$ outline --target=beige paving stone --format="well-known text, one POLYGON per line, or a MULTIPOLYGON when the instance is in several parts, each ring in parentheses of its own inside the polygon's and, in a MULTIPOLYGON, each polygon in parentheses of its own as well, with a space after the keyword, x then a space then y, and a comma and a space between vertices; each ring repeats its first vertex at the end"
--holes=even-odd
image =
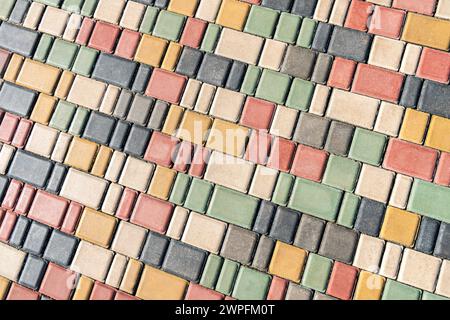
POLYGON ((30 29, 36 29, 38 26, 45 9, 45 5, 40 3, 34 2, 32 2, 29 8, 26 16, 23 23, 23 26, 30 29))
POLYGON ((14 153, 15 149, 14 147, 6 144, 3 144, 1 149, 0 152, 0 172, 1 174, 5 174, 11 160, 14 153))
POLYGON ((150 163, 132 157, 128 157, 124 166, 122 173, 120 177, 119 184, 142 192, 146 191, 149 185, 152 174, 154 170, 154 165, 150 163))
POLYGON ((233 122, 237 122, 239 119, 245 100, 246 96, 238 92, 222 88, 218 88, 211 106, 209 114, 214 117, 233 122))
POLYGON ((69 12, 51 6, 47 6, 40 22, 38 30, 40 31, 54 36, 61 37, 64 31, 69 18, 69 12))
POLYGON ((397 278, 399 267, 402 257, 402 246, 388 242, 387 241, 380 268, 379 274, 388 278, 395 279, 397 278))
POLYGON ((196 12, 195 17, 209 22, 214 22, 217 16, 221 4, 221 0, 209 0, 207 1, 200 1, 196 12))
POLYGON ((436 293, 447 297, 450 297, 450 260, 443 260, 436 288, 436 293))
POLYGON ((118 24, 120 18, 126 2, 125 0, 99 0, 94 14, 94 18, 108 22, 114 24, 118 24))
POLYGON ((111 215, 114 215, 116 211, 118 205, 123 191, 123 187, 115 183, 111 183, 109 186, 102 205, 101 211, 111 215))
POLYGON ((270 39, 266 39, 259 62, 259 66, 261 67, 279 71, 281 63, 284 57, 287 46, 285 43, 270 39))
POLYGON ((361 234, 355 256, 353 264, 355 267, 369 271, 373 273, 378 273, 384 248, 384 241, 378 238, 372 237, 367 235, 361 234))
POLYGON ((75 78, 70 91, 67 99, 68 101, 85 107, 94 110, 98 110, 103 97, 104 93, 106 89, 106 84, 95 80, 78 75, 75 78))
POLYGON ((126 160, 126 154, 118 151, 114 151, 112 156, 107 170, 105 174, 105 179, 106 179, 113 182, 117 182, 119 179, 123 167, 126 160))
POLYGON ((275 113, 270 130, 270 134, 282 137, 288 139, 292 138, 293 131, 297 122, 298 114, 299 113, 297 110, 279 105, 276 109, 275 113))
POLYGON ((398 40, 388 38, 379 36, 375 36, 372 44, 371 51, 369 57, 368 63, 374 65, 388 69, 398 71, 401 61, 405 45, 405 42, 398 40))
POLYGON ((270 168, 258 165, 256 168, 249 191, 249 194, 266 200, 270 200, 278 177, 278 171, 270 168))
POLYGON ((450 19, 450 0, 439 0, 439 2, 438 2, 435 14, 435 17, 440 18, 446 19, 450 19))
POLYGON ((441 264, 441 259, 416 251, 409 249, 405 249, 399 271, 398 277, 398 281, 402 282, 427 291, 433 292, 435 288, 441 264))
POLYGON ((120 284, 127 265, 127 258, 124 256, 120 254, 115 254, 106 278, 105 284, 106 282, 106 284, 116 288, 119 288, 120 284))
POLYGON ((139 255, 147 233, 146 229, 143 228, 125 221, 121 221, 118 226, 111 247, 112 250, 119 253, 132 258, 137 259, 139 255))
POLYGON ((112 114, 115 108, 116 103, 120 93, 120 88, 117 87, 109 84, 106 90, 101 104, 99 110, 100 112, 108 114, 112 114))
POLYGON ((399 132, 402 121, 405 108, 401 106, 394 104, 388 102, 382 101, 380 107, 377 118, 374 128, 375 131, 395 137, 397 137, 399 132))
POLYGON ((387 202, 391 188, 395 175, 393 172, 385 170, 381 168, 376 167, 365 164, 363 164, 358 183, 356 189, 355 194, 377 201, 385 203, 387 202))
POLYGON ((114 255, 112 251, 90 243, 85 241, 80 241, 76 252, 73 259, 70 269, 74 271, 82 274, 93 279, 100 281, 104 281, 106 277, 114 255))
POLYGON ((201 113, 206 114, 208 113, 216 91, 216 87, 212 85, 203 83, 200 90, 195 105, 194 110, 201 113))
POLYGON ((4 243, 0 242, 0 276, 1 276, 13 281, 17 281, 23 265, 24 261, 26 257, 26 253, 10 246, 4 243))
POLYGON ((63 39, 73 42, 76 38, 80 29, 83 20, 83 16, 82 16, 78 14, 72 14, 70 17, 66 27, 63 35, 63 39))
POLYGON ((143 4, 136 2, 132 1, 128 1, 122 15, 120 22, 120 26, 129 29, 136 31, 138 30, 143 16, 146 8, 143 4))
POLYGON ((219 39, 215 52, 217 54, 229 58, 247 63, 256 65, 261 50, 263 45, 264 39, 253 35, 249 34, 226 28, 224 28, 219 39), (242 50, 242 48, 246 48, 246 50, 242 50))
POLYGON ((183 94, 183 96, 180 103, 180 106, 190 109, 193 109, 197 100, 201 87, 202 83, 200 81, 193 79, 189 79, 183 94))
POLYGON ((344 25, 345 20, 348 8, 350 4, 350 0, 335 0, 334 3, 329 19, 329 23, 332 24, 342 26, 344 25))
POLYGON ((402 60, 400 68, 400 72, 411 75, 414 75, 416 71, 420 57, 422 49, 422 47, 420 46, 408 43, 406 46, 404 54, 402 60))
POLYGON ((67 133, 60 132, 59 135, 53 150, 51 157, 52 160, 58 162, 62 163, 64 160, 71 142, 73 136, 67 133))
POLYGON ((310 105, 309 112, 315 114, 322 116, 324 115, 327 107, 328 101, 329 95, 330 97, 331 89, 328 87, 323 85, 317 84, 315 87, 315 89, 312 100, 310 105))
POLYGON ((389 204, 393 206, 398 208, 405 209, 407 205, 411 187, 413 182, 412 178, 401 174, 397 174, 390 198, 389 204))
POLYGON ((366 0, 369 2, 379 5, 390 7, 392 4, 392 0, 366 0))
POLYGON ((334 1, 330 0, 318 0, 314 14, 313 18, 316 20, 323 22, 327 22, 334 4, 334 1))
POLYGON ((26 145, 25 150, 32 152, 48 158, 51 156, 55 144, 58 137, 58 131, 52 128, 36 123, 35 123, 29 137, 26 145))
POLYGON ((166 233, 167 236, 174 239, 179 240, 181 239, 189 214, 189 210, 186 209, 178 206, 174 209, 174 211, 166 233))

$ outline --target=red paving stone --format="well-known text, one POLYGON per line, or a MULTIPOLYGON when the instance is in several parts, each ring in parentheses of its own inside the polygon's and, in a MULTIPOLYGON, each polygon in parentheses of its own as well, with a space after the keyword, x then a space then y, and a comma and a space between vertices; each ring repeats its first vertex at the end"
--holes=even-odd
POLYGON ((192 160, 192 162, 189 169, 189 175, 191 175, 195 177, 200 178, 202 177, 205 171, 206 167, 206 162, 208 161, 211 154, 210 150, 204 147, 200 146, 196 145, 198 146, 195 146, 194 154, 192 160))
POLYGON ((243 110, 240 121, 240 123, 251 128, 258 129, 263 129, 268 130, 270 126, 275 108, 276 108, 275 104, 266 101, 251 97, 246 100, 243 110))
POLYGON ((83 45, 87 45, 88 42, 95 25, 95 21, 92 19, 85 17, 82 23, 76 39, 75 42, 78 44, 83 45))
POLYGON ((132 31, 125 28, 122 32, 115 51, 115 54, 121 57, 128 59, 133 59, 137 49, 141 36, 139 32, 132 31))
POLYGON ((7 143, 11 143, 20 120, 20 118, 14 115, 7 113, 5 113, 5 114, 2 121, 0 125, 0 141, 7 143))
POLYGON ((113 300, 115 296, 116 292, 117 291, 113 288, 109 286, 99 282, 95 282, 95 283, 91 292, 91 294, 89 300, 113 300))
POLYGON ((381 6, 376 6, 372 15, 369 30, 369 32, 375 34, 391 38, 396 38, 397 40, 400 36, 405 17, 405 11, 401 10, 394 9, 381 6))
POLYGON ((347 300, 351 299, 356 280, 358 273, 358 269, 352 266, 347 265, 339 262, 335 262, 329 281, 327 290, 327 294, 340 299, 347 300))
POLYGON ((190 283, 185 296, 185 300, 222 300, 224 299, 224 295, 220 293, 215 291, 193 283, 190 283))
POLYGON ((19 123, 15 132, 14 137, 12 141, 12 145, 18 148, 23 148, 29 135, 31 129, 33 125, 33 122, 29 120, 25 119, 21 119, 19 123))
POLYGON ((271 168, 286 172, 288 172, 290 168, 292 159, 295 149, 295 145, 292 141, 277 137, 272 141, 272 143, 270 156, 266 165, 271 168))
POLYGON ((267 300, 284 300, 288 284, 288 281, 284 279, 274 276, 271 283, 267 296, 267 300))
POLYGON ((447 84, 449 82, 450 72, 450 53, 428 48, 423 48, 422 53, 416 73, 417 76, 423 78, 447 84))
POLYGON ((140 194, 136 202, 130 221, 137 224, 156 232, 163 234, 166 232, 169 223, 171 218, 174 207, 171 203, 148 196, 149 195, 140 194))
POLYGON ((15 212, 22 215, 28 213, 29 210, 33 201, 34 197, 36 193, 36 189, 30 185, 25 185, 23 188, 19 198, 15 207, 15 212))
POLYGON ((441 185, 446 186, 450 186, 450 153, 442 152, 440 156, 439 163, 437 167, 434 182, 441 185))
POLYGON ((291 169, 291 173, 298 177, 299 177, 314 181, 319 182, 321 181, 325 170, 328 158, 328 153, 322 150, 317 149, 307 146, 299 145, 296 152, 291 169))
POLYGON ((42 281, 39 291, 42 294, 56 300, 67 300, 70 298, 72 290, 75 288, 76 276, 75 272, 64 268, 53 263, 49 263, 42 281))
POLYGON ((202 20, 189 17, 186 22, 182 36, 180 40, 180 44, 183 45, 195 48, 199 48, 203 39, 205 31, 207 27, 207 23, 202 20))
POLYGON ((122 196, 117 208, 115 215, 119 218, 123 220, 128 220, 132 212, 133 208, 134 205, 137 198, 138 194, 137 192, 128 188, 125 188, 122 194, 122 196))
POLYGON ((194 145, 187 141, 182 141, 179 145, 178 149, 176 154, 177 154, 174 162, 173 169, 180 172, 185 172, 187 171, 189 166, 192 161, 193 153, 194 149, 194 145))
POLYGON ((4 215, 0 226, 0 240, 5 242, 9 240, 11 234, 14 228, 15 224, 17 220, 17 215, 11 211, 7 211, 4 215))
POLYGON ((118 26, 103 22, 99 21, 96 23, 89 41, 89 47, 103 51, 108 53, 112 53, 116 44, 116 42, 120 32, 120 28, 118 26))
POLYGON ((12 284, 7 295, 6 300, 38 300, 39 298, 39 293, 36 292, 30 289, 24 287, 16 283, 12 283, 12 284))
POLYGON ((432 15, 436 4, 436 0, 393 0, 392 7, 406 10, 424 14, 427 15, 432 15))
POLYGON ((154 132, 151 138, 144 156, 144 159, 162 166, 169 167, 172 165, 172 160, 174 156, 174 153, 179 142, 179 140, 171 136, 163 134, 164 133, 154 132))
POLYGON ((369 19, 373 11, 374 6, 372 3, 358 0, 353 0, 350 5, 348 10, 346 19, 345 23, 345 27, 362 31, 367 31, 368 27, 369 19))
POLYGON ((338 57, 336 57, 333 63, 327 85, 329 86, 338 88, 346 90, 350 89, 357 63, 354 61, 338 57))
POLYGON ((146 91, 146 95, 175 104, 179 104, 187 79, 187 78, 178 74, 160 69, 154 69, 151 77, 146 91))
POLYGON ((3 199, 2 204, 1 203, 2 208, 10 210, 14 209, 16 202, 20 195, 21 191, 23 187, 23 183, 19 181, 12 179, 8 187, 8 189, 3 199))
POLYGON ((66 213, 63 224, 62 223, 61 231, 72 234, 73 233, 74 233, 81 215, 83 208, 83 206, 75 202, 71 202, 66 213))

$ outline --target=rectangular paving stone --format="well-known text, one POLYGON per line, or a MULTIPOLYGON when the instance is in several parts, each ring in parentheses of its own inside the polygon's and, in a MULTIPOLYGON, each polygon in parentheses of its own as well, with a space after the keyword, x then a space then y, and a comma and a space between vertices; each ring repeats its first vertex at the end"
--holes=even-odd
POLYGON ((28 255, 21 273, 18 283, 32 289, 37 290, 40 285, 46 269, 47 265, 46 261, 36 256, 28 255))
POLYGON ((99 80, 124 88, 131 89, 132 82, 137 68, 137 64, 133 62, 123 58, 103 53, 101 53, 98 58, 93 71, 92 76, 95 79, 99 80))
POLYGON ((261 234, 267 234, 269 233, 276 210, 277 206, 272 202, 264 200, 260 202, 260 204, 255 222, 253 226, 253 231, 254 231, 261 234))
POLYGON ((28 232, 29 227, 31 223, 31 220, 26 218, 27 217, 19 216, 14 226, 14 230, 13 230, 9 239, 9 244, 14 246, 17 247, 21 247, 23 243, 28 232))
POLYGON ((153 232, 149 232, 145 243, 140 256, 140 260, 146 264, 158 267, 162 265, 167 248, 170 242, 170 239, 162 235, 153 232))
POLYGON ((450 108, 448 108, 448 102, 450 98, 450 86, 427 80, 425 80, 423 84, 418 105, 418 109, 422 111, 441 116, 446 118, 450 118, 450 108))
POLYGON ((35 31, 5 22, 0 25, 0 47, 19 54, 24 56, 31 57, 38 42, 39 34, 35 31))
POLYGON ((328 223, 326 227, 324 232, 323 237, 319 251, 319 254, 332 259, 340 261, 346 263, 352 263, 358 240, 358 233, 355 231, 332 223, 328 223))
POLYGON ((17 150, 11 163, 8 172, 8 176, 25 182, 36 186, 41 188, 45 187, 53 165, 49 160, 21 150, 17 150))
POLYGON ((231 261, 232 260, 225 259, 222 266, 219 277, 216 284, 215 290, 222 293, 227 295, 231 295, 233 287, 238 271, 239 267, 239 263, 231 261))
POLYGON ((372 35, 359 31, 351 29, 344 28, 336 26, 333 30, 328 49, 328 54, 352 60, 355 60, 359 62, 364 62, 367 57, 372 40, 372 35))
POLYGON ((75 251, 78 245, 79 239, 61 232, 57 230, 53 230, 51 234, 47 245, 43 255, 43 258, 49 261, 54 262, 60 265, 65 266, 69 266, 75 253, 75 251))
POLYGON ((214 289, 216 285, 222 266, 224 259, 219 256, 212 254, 210 254, 205 264, 205 266, 200 280, 200 284, 205 287, 212 289, 214 289))
POLYGON ((31 111, 37 96, 37 92, 16 85, 8 82, 6 82, 1 86, 0 93, 0 104, 2 108, 6 111, 14 113, 20 116, 25 117, 29 115, 31 111))

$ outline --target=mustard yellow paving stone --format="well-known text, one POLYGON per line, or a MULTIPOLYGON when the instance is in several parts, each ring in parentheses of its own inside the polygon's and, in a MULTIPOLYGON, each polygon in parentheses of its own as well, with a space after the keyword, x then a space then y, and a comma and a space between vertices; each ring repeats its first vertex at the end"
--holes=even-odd
POLYGON ((277 241, 272 257, 269 267, 269 273, 296 282, 300 281, 303 268, 307 253, 303 249, 277 241))
POLYGON ((142 267, 143 264, 139 261, 132 259, 131 258, 128 262, 127 266, 120 285, 120 290, 121 290, 130 294, 133 294, 138 282, 142 267))
POLYGON ((166 200, 169 198, 170 192, 176 175, 176 171, 168 168, 157 166, 151 182, 149 188, 148 193, 153 196, 161 199, 166 200))
POLYGON ((154 67, 160 67, 162 59, 166 50, 168 43, 166 40, 148 35, 143 35, 140 42, 135 55, 135 59, 136 61, 150 65, 154 67))
POLYGON ((250 5, 240 1, 236 0, 223 0, 216 20, 216 23, 226 27, 238 30, 242 30, 244 26, 250 9, 250 5))
POLYGON ((17 78, 17 83, 22 86, 48 94, 52 94, 55 88, 59 78, 61 72, 58 68, 54 67, 32 60, 26 59, 23 64, 20 72, 17 78))
POLYGON ((4 80, 12 82, 15 82, 21 69, 24 59, 21 55, 13 54, 8 65, 8 67, 3 77, 4 80))
POLYGON ((182 107, 175 105, 171 105, 170 109, 167 116, 163 127, 162 132, 169 135, 174 135, 182 118, 182 117, 184 110, 182 107))
POLYGON ((429 126, 426 140, 425 145, 433 148, 441 150, 446 152, 450 152, 450 119, 443 118, 438 116, 432 116, 431 121, 429 126))
POLYGON ((380 234, 380 238, 393 242, 400 244, 407 247, 412 247, 416 236, 420 220, 420 216, 410 212, 400 209, 393 207, 388 207, 385 216, 383 224, 381 230, 380 234))
POLYGON ((212 126, 207 142, 206 146, 212 149, 238 157, 241 157, 244 151, 246 140, 249 134, 249 130, 246 128, 233 123, 217 119, 215 119, 212 126))
POLYGON ((5 278, 0 276, 0 300, 6 299, 5 298, 6 296, 8 291, 9 285, 9 280, 5 278))
POLYGON ((48 124, 52 115, 55 106, 57 101, 56 97, 51 96, 41 93, 39 95, 30 117, 30 119, 36 122, 46 125, 48 124))
POLYGON ((363 270, 360 272, 354 295, 354 300, 380 300, 385 282, 385 278, 381 276, 363 270))
POLYGON ((113 151, 112 149, 104 146, 100 146, 99 150, 95 159, 91 172, 94 175, 101 177, 103 177, 108 167, 113 151))
POLYGON ((94 284, 93 280, 87 277, 83 276, 81 276, 78 281, 72 300, 88 300, 94 284))
POLYGON ((177 137, 183 140, 189 141, 195 144, 198 144, 202 145, 206 141, 208 130, 211 127, 212 121, 210 117, 194 112, 190 111, 186 111, 177 132, 177 137))
POLYGON ((88 140, 77 137, 75 137, 72 141, 68 150, 64 163, 72 167, 85 171, 89 171, 91 167, 95 157, 97 150, 97 144, 88 140))
POLYGON ((67 98, 68 95, 75 77, 75 74, 69 71, 66 70, 61 74, 54 96, 63 99, 67 98))
POLYGON ((422 144, 424 139, 425 133, 428 123, 429 117, 429 113, 422 112, 409 108, 407 108, 402 124, 400 133, 399 138, 418 144, 422 144))
POLYGON ((197 7, 198 1, 200 0, 171 0, 169 6, 168 5, 168 10, 174 12, 184 15, 189 16, 193 16, 197 7))
POLYGON ((113 217, 103 213, 93 210, 89 208, 85 208, 83 212, 82 216, 79 222, 75 235, 81 239, 104 247, 108 247, 111 241, 113 234, 116 225, 117 219, 113 217))
POLYGON ((161 67, 163 69, 171 71, 175 70, 178 60, 182 50, 183 46, 179 44, 174 42, 170 42, 163 60, 161 67))
POLYGON ((402 40, 442 50, 448 50, 450 46, 450 21, 409 12, 403 29, 402 40))
POLYGON ((186 280, 146 265, 142 274, 136 294, 137 297, 147 300, 179 300, 183 299, 188 283, 186 280))

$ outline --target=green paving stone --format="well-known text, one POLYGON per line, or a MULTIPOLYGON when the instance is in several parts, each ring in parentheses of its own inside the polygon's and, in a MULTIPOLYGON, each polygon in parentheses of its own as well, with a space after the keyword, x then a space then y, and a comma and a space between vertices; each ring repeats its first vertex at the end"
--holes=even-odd
POLYGON ((154 7, 148 6, 145 13, 139 29, 140 32, 149 34, 152 32, 158 16, 159 10, 158 8, 154 7))
POLYGON ((297 45, 306 48, 310 48, 313 40, 314 39, 315 31, 317 26, 317 22, 313 20, 308 18, 304 18, 300 30, 297 40, 297 45))
POLYGON ((353 191, 355 187, 361 166, 359 162, 351 160, 351 159, 333 155, 330 155, 325 172, 323 179, 323 183, 349 192, 353 191))
POLYGON ((353 138, 351 147, 349 153, 349 157, 354 159, 360 161, 374 165, 379 165, 381 162, 387 139, 385 135, 375 132, 360 128, 356 128, 353 138))
POLYGON ((184 202, 188 191, 190 186, 191 178, 188 174, 178 173, 174 184, 171 193, 169 201, 177 205, 183 205, 184 202))
POLYGON ((76 110, 76 106, 73 104, 60 100, 57 105, 55 110, 50 121, 49 126, 50 126, 59 130, 63 131, 67 131, 74 115, 76 110))
POLYGON ((445 297, 428 292, 427 291, 423 291, 422 298, 422 300, 450 300, 450 299, 449 299, 445 297))
POLYGON ((1 1, 0 10, 0 19, 5 20, 7 20, 14 6, 16 0, 3 0, 1 1))
POLYGON ((302 19, 301 17, 293 14, 283 12, 280 16, 274 38, 276 40, 293 44, 295 43, 297 38, 302 19))
POLYGON ((245 94, 254 96, 253 95, 255 94, 257 86, 261 76, 262 70, 262 69, 253 65, 249 65, 247 68, 240 91, 245 94))
POLYGON ((37 47, 33 58, 38 61, 43 62, 46 60, 52 46, 54 38, 51 36, 46 34, 42 34, 37 47))
POLYGON ((208 24, 201 46, 201 50, 212 53, 215 49, 219 36, 220 36, 221 28, 219 25, 210 23, 212 24, 208 24))
POLYGON ((91 48, 85 47, 80 47, 80 50, 79 50, 76 58, 74 63, 72 67, 72 71, 75 73, 83 75, 87 77, 89 77, 90 76, 99 53, 98 51, 91 48))
POLYGON ((256 97, 266 100, 274 102, 280 104, 284 104, 289 88, 291 82, 291 78, 287 75, 274 71, 265 69, 262 74, 256 93, 256 97))
POLYGON ((65 0, 61 8, 64 10, 73 12, 78 14, 81 13, 82 5, 83 7, 84 0, 65 0))
POLYGON ((35 0, 35 2, 43 3, 43 4, 52 6, 56 7, 60 7, 59 6, 61 2, 61 0, 35 0))
POLYGON ((450 188, 431 183, 418 179, 414 179, 414 180, 409 199, 407 210, 413 212, 421 214, 446 223, 450 223, 450 188))
POLYGON ((61 68, 66 69, 70 69, 73 62, 78 49, 78 45, 60 39, 56 39, 53 44, 53 45, 46 62, 51 65, 61 68))
POLYGON ((98 0, 85 0, 82 8, 81 13, 82 15, 92 17, 96 8, 98 0))
POLYGON ((345 193, 342 202, 337 221, 338 224, 349 228, 353 228, 359 207, 360 201, 360 197, 357 196, 351 193, 345 193))
POLYGON ((153 32, 153 35, 173 41, 177 41, 179 39, 181 32, 183 28, 185 17, 179 14, 163 10, 162 10, 158 16, 153 32))
POLYGON ((333 264, 332 260, 316 254, 311 253, 308 258, 302 279, 302 285, 309 288, 322 292, 325 292, 333 264))
POLYGON ((271 276, 265 273, 261 272, 245 267, 241 267, 239 271, 233 291, 232 296, 237 299, 242 300, 265 300, 267 293, 271 280, 271 276))
POLYGON ((90 112, 88 109, 79 107, 81 108, 77 108, 76 112, 74 116, 69 129, 69 133, 73 135, 80 136, 82 133, 88 118, 90 112))
POLYGON ((331 221, 335 221, 337 216, 343 192, 340 190, 315 182, 303 179, 297 178, 294 185, 288 207, 305 213, 309 213, 319 218, 331 221))
POLYGON ((233 287, 238 271, 239 267, 239 263, 226 259, 225 260, 222 266, 221 271, 216 283, 215 290, 226 295, 230 295, 232 293, 233 287))
POLYGON ((272 202, 273 202, 279 205, 286 206, 289 200, 290 193, 295 179, 292 175, 282 172, 279 175, 276 186, 275 187, 272 198, 272 202))
POLYGON ((271 38, 274 32, 278 18, 278 12, 272 9, 260 6, 252 6, 245 25, 244 32, 249 33, 266 38, 271 38))
POLYGON ((287 100, 286 101, 286 106, 299 110, 306 111, 308 110, 313 96, 315 87, 312 82, 301 79, 295 78, 292 83, 287 100))
POLYGON ((188 194, 186 198, 184 206, 189 209, 201 213, 205 213, 207 209, 209 199, 214 186, 212 183, 200 179, 194 178, 192 181, 188 194))
POLYGON ((382 300, 419 300, 421 295, 421 290, 415 288, 405 284, 389 279, 386 282, 382 296, 382 300))
POLYGON ((259 205, 259 199, 224 187, 216 186, 206 215, 208 215, 233 224, 249 229, 251 228, 259 205))
POLYGON ((223 260, 224 259, 219 256, 212 254, 210 254, 205 265, 200 281, 200 285, 212 289, 214 289, 218 280, 219 276, 223 264, 223 260))

